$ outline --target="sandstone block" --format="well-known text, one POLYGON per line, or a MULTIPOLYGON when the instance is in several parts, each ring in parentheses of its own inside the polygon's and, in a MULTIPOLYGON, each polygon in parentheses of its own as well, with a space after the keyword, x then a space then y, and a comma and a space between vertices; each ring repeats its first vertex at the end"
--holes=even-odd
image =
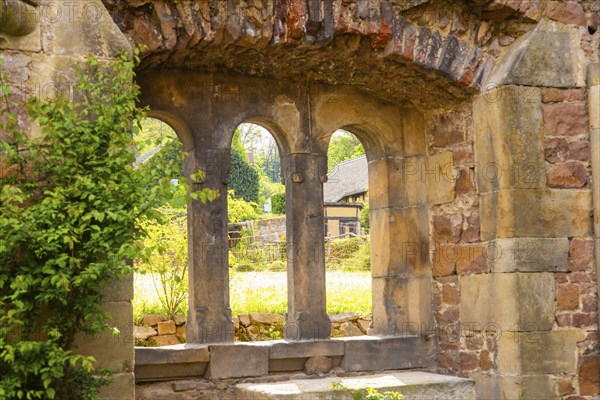
POLYGON ((111 384, 105 387, 99 388, 99 398, 103 400, 134 400, 135 387, 134 372, 127 372, 123 373, 114 374, 111 379, 111 384))
POLYGON ((580 188, 585 186, 588 180, 588 174, 584 165, 582 162, 571 161, 566 163, 557 164, 551 167, 548 176, 548 186, 554 188, 580 188))
POLYGON ((446 245, 442 246, 436 246, 433 257, 433 266, 432 273, 434 277, 445 276, 452 275, 455 271, 455 263, 457 255, 457 251, 456 246, 452 245, 446 245))
POLYGON ((240 324, 246 327, 250 325, 251 323, 251 321, 249 315, 246 314, 242 314, 238 316, 240 324))
POLYGON ((174 316, 173 318, 173 322, 178 326, 184 325, 186 322, 186 318, 182 316, 174 316))
POLYGON ((482 273, 489 272, 487 248, 484 244, 474 244, 473 245, 457 246, 456 259, 456 270, 459 275, 465 274, 482 273))
POLYGON ((567 238, 510 238, 508 239, 497 239, 490 241, 487 246, 488 252, 488 260, 492 272, 513 272, 517 271, 526 272, 566 272, 568 269, 568 264, 569 242, 567 238))
POLYGON ((173 364, 205 363, 209 361, 210 357, 207 345, 178 344, 174 346, 160 348, 156 347, 135 347, 135 355, 136 365, 173 364))
POLYGON ((559 311, 573 310, 579 308, 579 303, 580 297, 579 286, 576 284, 561 284, 557 286, 556 299, 557 303, 557 307, 559 311))
POLYGON ((365 371, 385 369, 395 369, 418 368, 427 366, 430 362, 431 342, 425 342, 419 337, 363 337, 345 338, 341 338, 345 343, 345 353, 340 365, 346 371, 365 371))
POLYGON ((408 326, 431 326, 433 313, 429 302, 421 302, 421 298, 431 298, 431 277, 425 276, 421 277, 381 277, 373 278, 372 284, 373 294, 373 335, 388 335, 394 332, 405 332, 408 326))
POLYGON ((344 322, 357 320, 359 319, 359 315, 353 312, 349 312, 351 313, 337 314, 331 315, 329 316, 332 323, 335 323, 340 324, 344 322))
POLYGON ((566 24, 572 24, 580 26, 585 26, 586 22, 586 16, 583 8, 581 4, 575 1, 558 1, 550 0, 547 5, 544 12, 544 15, 551 19, 562 22, 566 24))
POLYGON ((570 243, 569 250, 569 261, 573 268, 578 270, 581 269, 586 269, 593 260, 594 244, 593 240, 576 238, 573 238, 570 243))
POLYGON ((342 323, 339 328, 340 331, 343 336, 348 337, 357 336, 361 336, 363 335, 362 331, 352 322, 348 321, 343 323, 342 323))
POLYGON ((585 396, 593 396, 599 394, 600 390, 600 358, 597 353, 582 357, 578 368, 579 386, 580 395, 585 396))
POLYGON ((427 184, 427 193, 429 204, 432 205, 447 203, 454 200, 455 192, 455 181, 453 165, 453 152, 447 151, 429 156, 425 165, 425 169, 421 173, 422 178, 427 184))
POLYGON ((555 287, 553 273, 513 273, 509 274, 497 273, 480 275, 468 275, 460 277, 461 297, 461 319, 463 323, 473 324, 476 330, 491 326, 498 327, 504 331, 509 330, 551 330, 554 322, 555 306, 555 287))
POLYGON ((144 316, 142 321, 145 326, 157 326, 159 322, 165 321, 166 317, 159 315, 147 315, 145 316, 144 316))
POLYGON ((158 347, 167 346, 179 345, 180 343, 179 339, 173 334, 168 334, 166 335, 161 335, 153 337, 153 339, 156 343, 158 347))
POLYGON ((247 377, 267 375, 269 366, 269 351, 268 347, 259 345, 209 345, 210 359, 209 366, 206 373, 206 377, 210 379, 223 379, 247 377), (243 364, 244 368, 240 368, 243 364))
POLYGON ((271 325, 279 323, 282 324, 286 321, 282 315, 263 313, 250 313, 249 315, 250 321, 254 324, 262 324, 271 325))
POLYGON ((120 52, 131 50, 131 46, 110 15, 101 0, 90 0, 86 2, 86 7, 72 7, 73 14, 68 17, 64 15, 55 19, 53 23, 45 24, 42 39, 42 43, 45 50, 54 54, 79 56, 84 55, 94 55, 101 58, 112 57, 120 52))
POLYGON ((158 334, 155 329, 151 327, 141 326, 143 327, 138 326, 134 326, 133 329, 134 338, 137 339, 141 340, 145 340, 158 334))
POLYGON ((475 137, 475 154, 477 187, 482 194, 504 189, 529 188, 542 188, 546 186, 546 173, 544 165, 544 137, 541 92, 518 86, 502 86, 475 99, 474 103, 473 118, 475 137))
POLYGON ((108 285, 104 291, 104 301, 110 302, 123 301, 130 301, 133 297, 133 277, 132 275, 119 280, 113 281, 108 285))
POLYGON ((445 113, 435 117, 428 128, 428 133, 432 140, 431 145, 435 147, 446 148, 461 143, 465 140, 465 132, 466 128, 465 123, 465 115, 461 113, 445 113))
POLYGON ((544 103, 557 102, 566 101, 570 102, 577 101, 585 101, 586 97, 585 89, 569 89, 547 88, 542 89, 542 99, 544 103))
POLYGON ((324 356, 332 357, 341 356, 344 354, 344 342, 335 340, 321 340, 317 341, 273 342, 269 349, 269 359, 302 358, 324 356))
POLYGON ((592 219, 591 215, 592 205, 591 191, 587 190, 559 190, 546 189, 542 190, 522 190, 502 191, 494 193, 486 193, 481 196, 481 236, 483 240, 512 237, 561 237, 590 236, 592 231, 592 219))
POLYGON ((576 49, 572 49, 571 35, 575 32, 551 21, 542 21, 531 31, 516 40, 488 80, 488 82, 498 85, 507 85, 512 84, 536 87, 550 87, 571 88, 578 84, 577 68, 575 56, 576 49))
POLYGON ((312 357, 307 360, 305 364, 304 370, 307 375, 324 374, 330 371, 332 367, 332 360, 328 357, 318 356, 316 357, 312 357))
POLYGON ((556 400, 558 398, 554 390, 554 382, 551 376, 543 375, 509 376, 483 374, 479 371, 470 375, 475 381, 475 385, 478 396, 483 399, 497 399, 526 400, 533 399, 556 400))
POLYGON ((170 320, 166 321, 162 321, 157 323, 158 331, 159 335, 171 335, 176 333, 176 325, 174 321, 170 320))
MULTIPOLYGON (((588 100, 591 110, 597 110, 600 106, 600 84, 597 84, 590 88, 589 89, 588 100)), ((600 116, 596 113, 592 113, 589 115, 590 119, 590 129, 595 130, 600 129, 600 116)))
POLYGON ((133 359, 134 355, 133 346, 134 341, 133 328, 133 312, 131 302, 109 302, 102 305, 102 309, 112 315, 108 325, 117 328, 118 333, 106 332, 92 337, 79 334, 76 338, 73 346, 73 350, 82 354, 89 355, 93 355, 97 361, 97 366, 111 369, 114 373, 131 372, 134 366, 133 359))
POLYGON ((538 331, 524 332, 504 332, 498 341, 498 371, 503 374, 531 375, 540 374, 567 373, 574 373, 577 368, 577 342, 583 340, 585 336, 580 330, 562 330, 542 332, 538 331))
POLYGON ((186 391, 195 390, 198 384, 194 381, 188 380, 181 380, 172 383, 172 387, 174 392, 181 392, 186 391))

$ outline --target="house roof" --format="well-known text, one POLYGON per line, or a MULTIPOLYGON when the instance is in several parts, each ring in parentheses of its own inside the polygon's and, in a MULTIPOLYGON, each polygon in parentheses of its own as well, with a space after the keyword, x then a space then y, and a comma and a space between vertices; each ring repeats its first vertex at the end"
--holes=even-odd
POLYGON ((324 185, 324 202, 329 203, 337 202, 347 196, 363 193, 368 190, 368 166, 366 157, 364 155, 353 159, 342 162, 336 166, 332 172, 328 176, 328 180, 324 185))

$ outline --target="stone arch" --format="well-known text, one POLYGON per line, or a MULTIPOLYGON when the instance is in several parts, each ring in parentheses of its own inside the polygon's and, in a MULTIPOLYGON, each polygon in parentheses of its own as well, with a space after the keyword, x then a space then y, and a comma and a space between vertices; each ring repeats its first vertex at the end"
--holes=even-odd
POLYGON ((179 117, 167 111, 155 110, 149 110, 147 113, 147 118, 151 118, 159 120, 168 125, 174 130, 178 138, 181 142, 183 146, 183 150, 187 152, 193 150, 194 146, 193 138, 191 130, 187 123, 179 117))

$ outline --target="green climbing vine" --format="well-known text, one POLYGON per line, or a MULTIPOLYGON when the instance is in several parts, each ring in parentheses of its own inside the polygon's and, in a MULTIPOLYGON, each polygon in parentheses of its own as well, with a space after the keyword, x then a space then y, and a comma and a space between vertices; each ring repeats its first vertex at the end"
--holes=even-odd
MULTIPOLYGON (((6 76, 1 76, 0 143, 0 399, 41 399, 84 400, 97 398, 97 389, 108 382, 110 373, 95 365, 95 358, 75 353, 72 348, 78 334, 93 335, 111 330, 108 315, 101 310, 103 291, 110 282, 132 272, 129 260, 143 256, 141 243, 145 234, 140 223, 167 194, 177 192, 167 179, 134 170, 133 137, 146 113, 135 105, 140 89, 133 84, 135 63, 139 61, 137 51, 132 55, 123 54, 113 63, 101 63, 90 57, 80 72, 73 102, 63 98, 47 101, 33 98, 22 104, 13 103, 6 76), (41 134, 33 138, 20 128, 16 108, 22 108, 41 128, 41 134), (147 179, 160 183, 148 190, 147 179)), ((206 189, 186 196, 204 201, 216 197, 215 192, 206 189)), ((198 171, 191 179, 200 179, 202 174, 198 171)))

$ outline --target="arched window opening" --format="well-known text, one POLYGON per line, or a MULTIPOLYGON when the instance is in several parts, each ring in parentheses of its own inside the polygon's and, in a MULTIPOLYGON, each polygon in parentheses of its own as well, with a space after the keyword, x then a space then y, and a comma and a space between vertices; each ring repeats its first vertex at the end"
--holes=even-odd
POLYGON ((235 340, 240 341, 255 341, 279 339, 283 338, 284 316, 287 308, 285 187, 281 181, 281 163, 278 147, 271 133, 260 125, 246 123, 240 125, 235 131, 231 145, 231 169, 228 186, 228 220, 230 291, 230 303, 235 323, 235 340))
POLYGON ((171 190, 174 196, 164 196, 154 211, 154 218, 140 221, 148 235, 142 244, 147 255, 144 259, 135 260, 136 270, 134 277, 134 295, 133 304, 135 328, 134 333, 136 346, 159 346, 179 344, 185 341, 185 317, 188 311, 188 253, 186 183, 184 173, 184 161, 185 155, 182 144, 171 126, 158 119, 148 118, 141 122, 141 131, 135 136, 136 148, 136 168, 145 170, 147 190, 157 190, 162 183, 162 190, 171 190))
POLYGON ((346 130, 337 130, 331 138, 328 149, 328 178, 324 186, 325 248, 325 259, 327 282, 327 311, 332 322, 332 337, 358 336, 367 334, 372 317, 368 192, 368 166, 364 147, 356 136, 346 130))

